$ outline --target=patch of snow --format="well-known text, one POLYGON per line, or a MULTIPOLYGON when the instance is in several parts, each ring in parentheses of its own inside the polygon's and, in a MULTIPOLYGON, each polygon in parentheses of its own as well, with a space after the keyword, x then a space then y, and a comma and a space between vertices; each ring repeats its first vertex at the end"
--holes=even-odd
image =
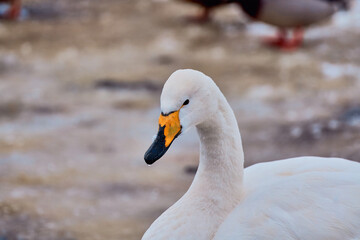
POLYGON ((10 197, 14 199, 21 199, 27 197, 33 196, 36 195, 34 192, 29 189, 23 188, 17 188, 13 190, 10 193, 10 197))
POLYGON ((247 25, 246 30, 249 35, 258 36, 272 36, 276 34, 276 28, 273 27, 269 25, 258 22, 256 22, 247 25))
POLYGON ((337 13, 333 16, 332 21, 333 25, 339 28, 346 29, 356 27, 360 27, 360 0, 355 0, 357 1, 352 1, 352 5, 350 11, 341 11, 337 13))
POLYGON ((271 97, 276 92, 272 86, 268 85, 261 85, 263 86, 258 86, 250 88, 247 94, 247 97, 254 99, 265 99, 271 97))
POLYGON ((321 69, 323 74, 326 78, 326 79, 331 81, 332 80, 338 79, 345 76, 355 77, 356 79, 360 80, 360 69, 359 67, 352 64, 334 64, 325 62, 321 65, 321 69))
POLYGON ((301 127, 297 126, 292 128, 291 127, 290 134, 293 138, 299 138, 303 133, 303 129, 301 127))
POLYGON ((323 128, 322 124, 318 123, 315 123, 311 125, 310 128, 312 130, 310 130, 314 137, 316 138, 320 138, 322 133, 323 128))
POLYGON ((181 44, 173 34, 169 33, 164 33, 164 34, 156 38, 154 42, 151 47, 153 51, 155 51, 162 54, 167 54, 176 53, 182 49, 182 45, 181 44))
POLYGON ((332 130, 337 130, 340 126, 340 122, 337 120, 333 119, 329 121, 328 124, 328 128, 332 130))

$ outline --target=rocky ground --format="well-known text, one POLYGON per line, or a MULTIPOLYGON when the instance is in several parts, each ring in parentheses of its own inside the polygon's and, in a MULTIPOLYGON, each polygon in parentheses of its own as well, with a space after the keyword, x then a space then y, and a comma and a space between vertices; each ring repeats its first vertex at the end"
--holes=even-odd
POLYGON ((261 35, 272 34, 273 30, 263 25, 250 23, 234 5, 216 10, 213 22, 202 25, 187 23, 186 16, 196 14, 198 8, 177 1, 143 0, 35 0, 24 2, 22 21, 0 23, 0 240, 22 239, 51 240, 139 239, 154 219, 181 196, 192 181, 194 168, 198 160, 198 143, 194 130, 180 137, 173 145, 164 158, 150 168, 143 162, 143 155, 157 130, 157 118, 159 114, 159 97, 163 83, 174 70, 181 68, 193 68, 203 71, 213 78, 227 97, 237 116, 243 139, 247 166, 259 162, 302 155, 336 156, 360 161, 360 5, 357 1, 352 12, 337 15, 332 19, 307 31, 305 44, 299 51, 285 52, 265 47, 258 41, 261 35))

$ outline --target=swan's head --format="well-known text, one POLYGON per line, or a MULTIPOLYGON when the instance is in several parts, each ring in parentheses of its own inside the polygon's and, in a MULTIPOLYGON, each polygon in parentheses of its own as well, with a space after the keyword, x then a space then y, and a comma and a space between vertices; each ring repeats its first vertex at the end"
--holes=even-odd
POLYGON ((159 127, 157 136, 153 143, 145 154, 144 158, 147 164, 152 164, 164 155, 174 140, 182 133, 188 130, 190 127, 195 126, 201 123, 212 116, 217 110, 217 94, 218 88, 211 78, 202 73, 201 72, 189 69, 178 70, 173 73, 166 82, 163 88, 161 96, 161 113, 159 119, 159 127))

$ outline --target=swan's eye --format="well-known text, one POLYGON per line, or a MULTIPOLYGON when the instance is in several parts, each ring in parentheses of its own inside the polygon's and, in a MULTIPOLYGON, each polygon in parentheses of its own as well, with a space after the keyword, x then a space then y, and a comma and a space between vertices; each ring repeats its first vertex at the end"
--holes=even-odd
POLYGON ((184 105, 188 105, 189 103, 189 99, 188 99, 182 104, 184 105))

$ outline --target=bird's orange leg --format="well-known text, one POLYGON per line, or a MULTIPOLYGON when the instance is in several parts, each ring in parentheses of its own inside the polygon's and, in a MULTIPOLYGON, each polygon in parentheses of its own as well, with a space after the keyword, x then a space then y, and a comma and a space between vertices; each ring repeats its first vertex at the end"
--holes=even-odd
POLYGON ((287 31, 284 29, 278 29, 277 36, 273 37, 267 37, 263 39, 263 42, 267 45, 273 47, 280 47, 284 45, 287 41, 287 31))
POLYGON ((304 36, 304 29, 300 27, 299 27, 293 30, 293 36, 291 40, 290 39, 283 43, 280 47, 281 49, 286 50, 294 50, 298 49, 301 44, 302 44, 304 36))
POLYGON ((21 0, 13 0, 9 10, 3 15, 2 14, 1 18, 6 19, 13 20, 17 19, 20 15, 21 9, 21 0))

